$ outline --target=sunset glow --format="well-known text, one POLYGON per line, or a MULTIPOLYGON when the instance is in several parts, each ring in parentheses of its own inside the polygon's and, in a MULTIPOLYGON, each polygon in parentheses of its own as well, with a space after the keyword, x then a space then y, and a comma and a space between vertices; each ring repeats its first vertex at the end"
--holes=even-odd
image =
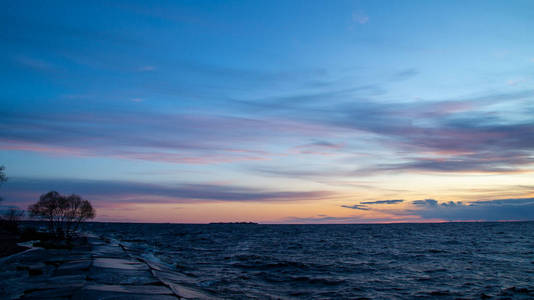
POLYGON ((4 165, 9 180, 0 187, 1 206, 25 208, 51 189, 64 194, 76 193, 91 201, 97 211, 96 221, 196 223, 247 221, 266 223, 361 223, 534 220, 534 22, 532 1, 516 1, 514 6, 504 1, 405 1, 387 4, 377 1, 331 1, 325 6, 313 1, 185 2, 170 1, 153 8, 148 2, 76 3, 11 1, 2 4, 0 35, 1 66, 0 129, 0 165, 4 165))

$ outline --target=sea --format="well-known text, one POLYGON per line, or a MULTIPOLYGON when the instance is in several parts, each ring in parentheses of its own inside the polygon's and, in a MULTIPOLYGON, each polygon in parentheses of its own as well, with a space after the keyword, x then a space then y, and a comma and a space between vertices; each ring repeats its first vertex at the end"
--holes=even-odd
POLYGON ((430 298, 445 299, 534 299, 534 222, 498 222, 494 223, 472 222, 459 222, 426 224, 317 225, 207 224, 203 225, 118 223, 86 223, 84 229, 119 242, 135 254, 167 266, 184 277, 184 283, 198 290, 227 299, 426 299, 430 298))

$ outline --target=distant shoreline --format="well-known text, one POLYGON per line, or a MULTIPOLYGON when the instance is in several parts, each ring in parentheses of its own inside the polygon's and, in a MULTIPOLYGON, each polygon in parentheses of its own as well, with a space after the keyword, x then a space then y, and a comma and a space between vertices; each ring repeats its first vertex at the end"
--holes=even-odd
POLYGON ((220 225, 224 224, 241 225, 258 225, 258 223, 252 222, 212 222, 208 224, 211 225, 220 225))
MULTIPOLYGON (((104 223, 117 224, 150 224, 173 225, 202 225, 225 224, 244 224, 267 225, 335 225, 387 225, 410 224, 441 224, 464 223, 525 223, 534 222, 534 220, 514 220, 492 221, 469 221, 453 221, 431 222, 401 222, 379 223, 268 223, 246 222, 217 222, 201 223, 159 222, 135 222, 113 221, 88 221, 83 223, 89 224, 94 223, 99 223, 106 224, 104 223)), ((20 222, 42 222, 40 221, 34 221, 29 220, 25 221, 20 222)))

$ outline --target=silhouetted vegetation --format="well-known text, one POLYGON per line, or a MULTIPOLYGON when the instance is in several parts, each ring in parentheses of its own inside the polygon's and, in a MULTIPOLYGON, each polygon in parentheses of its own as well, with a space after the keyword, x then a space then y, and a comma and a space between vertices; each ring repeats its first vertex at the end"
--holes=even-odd
POLYGON ((4 230, 14 233, 18 233, 19 229, 19 224, 21 219, 24 215, 24 211, 16 208, 10 208, 3 212, 1 219, 0 217, 0 227, 4 230))
POLYGON ((64 196, 55 191, 51 191, 51 192, 41 195, 38 202, 29 206, 28 209, 31 217, 35 217, 47 221, 49 232, 57 238, 65 238, 70 239, 77 230, 81 222, 95 217, 95 211, 89 201, 84 199, 77 195, 64 196))
MULTIPOLYGON (((10 207, 6 209, 8 210, 3 210, 0 217, 0 230, 13 233, 17 233, 19 229, 18 227, 20 220, 24 214, 24 211, 18 209, 14 207, 10 207)), ((0 186, 7 181, 7 177, 5 171, 5 167, 0 165, 0 186)), ((4 200, 0 196, 0 201, 4 200)))
MULTIPOLYGON (((12 207, 2 211, 0 218, 0 257, 10 255, 27 249, 27 247, 17 245, 18 242, 21 242, 19 234, 19 222, 24 213, 23 211, 13 207, 12 207)), ((4 166, 0 166, 0 186, 8 179, 6 175, 4 166)), ((3 200, 0 196, 0 202, 3 200)))
MULTIPOLYGON (((5 172, 5 168, 4 166, 0 166, 0 186, 5 182, 6 182, 8 178, 7 177, 5 172)), ((2 200, 1 196, 0 198, 0 202, 2 200)))
MULTIPOLYGON (((85 239, 84 237, 73 239, 75 233, 78 229, 81 222, 95 217, 95 211, 89 201, 81 198, 80 196, 73 194, 68 196, 59 194, 58 192, 54 191, 41 195, 38 202, 28 207, 28 212, 31 217, 47 222, 48 227, 48 231, 38 231, 39 223, 31 222, 21 222, 24 215, 25 211, 13 206, 7 206, 0 211, 0 257, 10 255, 24 250, 29 248, 17 244, 21 242, 32 241, 34 246, 46 248, 60 248, 70 249, 76 244, 83 243, 85 239)), ((7 178, 4 166, 0 166, 0 185, 6 182, 7 178)), ((0 202, 4 199, 0 198, 0 202)))
POLYGON ((5 166, 0 166, 0 186, 3 182, 7 181, 7 177, 5 173, 5 166))

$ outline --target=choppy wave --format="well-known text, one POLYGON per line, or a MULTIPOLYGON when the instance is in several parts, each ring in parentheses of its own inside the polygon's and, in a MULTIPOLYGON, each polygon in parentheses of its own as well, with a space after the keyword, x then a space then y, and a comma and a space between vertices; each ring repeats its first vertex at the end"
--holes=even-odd
POLYGON ((426 224, 352 225, 250 225, 242 224, 224 225, 123 224, 101 223, 87 224, 87 229, 119 241, 130 251, 146 259, 169 266, 182 275, 184 283, 230 299, 257 298, 261 299, 278 298, 284 299, 367 298, 407 299, 420 298, 512 298, 525 299, 534 298, 534 222, 519 222, 515 223, 460 223, 426 224))

